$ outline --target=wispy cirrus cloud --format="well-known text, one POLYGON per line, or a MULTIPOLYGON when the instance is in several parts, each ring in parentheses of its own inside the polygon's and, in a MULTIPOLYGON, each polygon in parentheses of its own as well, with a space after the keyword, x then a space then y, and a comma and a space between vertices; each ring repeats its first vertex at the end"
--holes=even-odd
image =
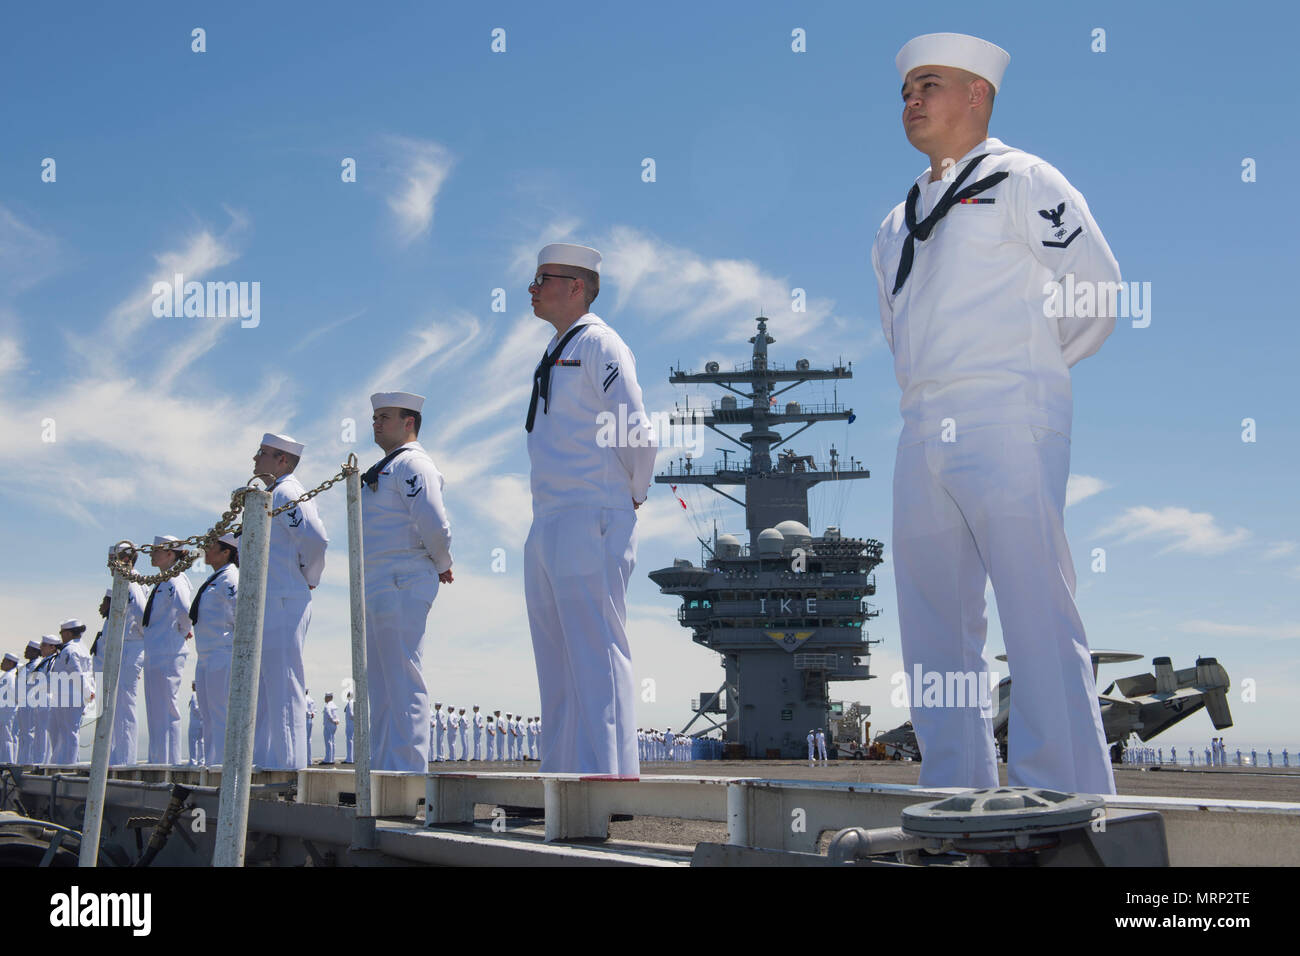
POLYGON ((1155 508, 1142 506, 1130 508, 1095 534, 1100 537, 1119 535, 1124 543, 1149 540, 1169 542, 1158 553, 1182 552, 1200 555, 1217 555, 1242 546, 1252 536, 1247 529, 1238 527, 1229 531, 1221 527, 1212 514, 1176 507, 1155 508))
POLYGON ((1113 486, 1097 477, 1071 473, 1068 478, 1065 507, 1068 508, 1113 486))
POLYGON ((827 324, 848 326, 847 320, 836 318, 834 300, 810 296, 805 299, 805 312, 792 310, 792 287, 799 284, 770 273, 754 261, 711 257, 664 241, 629 226, 617 225, 603 239, 602 281, 607 273, 617 290, 613 308, 617 311, 632 309, 663 320, 663 327, 670 336, 693 339, 706 329, 717 331, 711 324, 725 319, 735 338, 746 339, 753 334, 751 327, 733 322, 737 314, 767 315, 786 343, 803 338, 827 324))
POLYGON ((400 136, 391 136, 386 139, 389 146, 396 154, 401 170, 395 190, 388 197, 388 205, 395 217, 399 240, 404 244, 408 244, 428 233, 432 227, 437 197, 454 164, 454 159, 448 150, 436 142, 400 136))

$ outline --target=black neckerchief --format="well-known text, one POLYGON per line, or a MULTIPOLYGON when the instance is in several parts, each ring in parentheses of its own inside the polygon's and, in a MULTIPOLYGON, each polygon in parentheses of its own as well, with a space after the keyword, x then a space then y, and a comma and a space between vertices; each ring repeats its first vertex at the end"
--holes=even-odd
POLYGON ((150 624, 151 613, 155 597, 161 582, 155 585, 151 591, 144 610, 142 622, 142 627, 146 627, 150 624))
POLYGON ((189 616, 192 623, 197 624, 199 612, 199 605, 200 599, 204 592, 223 571, 231 565, 227 564, 213 573, 201 586, 196 593, 189 610, 189 616))
POLYGON ((916 207, 920 194, 920 187, 915 182, 909 192, 905 206, 905 222, 908 232, 901 256, 896 280, 892 292, 895 296, 903 286, 912 268, 915 240, 926 240, 940 221, 954 205, 990 188, 1009 176, 1007 170, 995 173, 962 189, 962 185, 979 164, 989 154, 982 154, 973 158, 947 189, 932 212, 918 224, 916 218, 916 207))
POLYGON ((413 450, 409 444, 405 444, 392 452, 370 468, 362 476, 362 483, 369 486, 372 492, 376 492, 379 474, 391 461, 404 452, 413 450))
POLYGON ((591 323, 573 326, 560 340, 552 352, 545 353, 533 376, 533 389, 526 421, 526 432, 533 431, 539 396, 543 403, 543 415, 548 413, 551 372, 568 342, 582 329, 591 323))

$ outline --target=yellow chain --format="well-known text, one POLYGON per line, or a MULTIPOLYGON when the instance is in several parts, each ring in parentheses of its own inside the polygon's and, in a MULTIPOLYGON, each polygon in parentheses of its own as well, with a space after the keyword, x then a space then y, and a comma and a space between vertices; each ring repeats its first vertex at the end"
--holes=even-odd
MULTIPOLYGON (((143 575, 135 572, 131 566, 114 555, 109 557, 107 563, 110 572, 118 574, 130 581, 143 585, 162 583, 190 569, 198 558, 198 553, 185 551, 184 546, 191 545, 205 549, 225 533, 240 534, 243 524, 232 524, 236 516, 243 511, 245 494, 253 488, 245 487, 232 492, 230 506, 215 525, 205 533, 157 546, 147 545, 136 546, 128 540, 118 542, 119 553, 135 554, 163 550, 180 551, 181 557, 167 570, 154 575, 143 575)), ((314 497, 358 470, 356 454, 349 454, 339 473, 295 500, 286 503, 270 514, 274 517, 314 497)), ((253 475, 253 479, 272 477, 268 475, 253 475)))

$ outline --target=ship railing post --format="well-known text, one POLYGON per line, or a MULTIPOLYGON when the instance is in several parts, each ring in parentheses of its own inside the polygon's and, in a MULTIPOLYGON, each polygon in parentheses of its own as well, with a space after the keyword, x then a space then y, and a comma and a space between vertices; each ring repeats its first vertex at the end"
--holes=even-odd
POLYGON ((268 491, 250 489, 245 493, 240 548, 240 584, 237 597, 227 724, 219 799, 214 866, 239 867, 244 863, 253 757, 252 749, 261 657, 271 522, 270 514, 272 497, 268 491))
POLYGON ((355 747, 354 784, 356 790, 353 845, 362 848, 372 848, 375 844, 375 823, 371 777, 370 714, 368 695, 364 567, 363 560, 364 550, 361 499, 361 480, 359 471, 354 467, 346 476, 347 521, 348 526, 352 670, 354 698, 355 747))
POLYGON ((117 684, 121 666, 128 599, 128 581, 115 572, 113 576, 113 586, 109 618, 100 639, 105 641, 104 672, 101 676, 102 686, 97 688, 100 701, 100 713, 95 733, 78 864, 83 867, 96 867, 97 862, 105 799, 112 730, 115 717, 117 684))

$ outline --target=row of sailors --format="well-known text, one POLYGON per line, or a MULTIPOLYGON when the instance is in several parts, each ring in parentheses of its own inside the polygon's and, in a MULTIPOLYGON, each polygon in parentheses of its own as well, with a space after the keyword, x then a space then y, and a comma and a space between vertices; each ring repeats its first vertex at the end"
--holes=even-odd
MULTIPOLYGON (((1127 764, 1164 764, 1163 748, 1131 747, 1123 751, 1123 762, 1127 764)), ((1203 750, 1203 761, 1206 766, 1228 766, 1228 755, 1221 738, 1216 738, 1211 745, 1203 750)), ((1235 750, 1235 765, 1266 766, 1275 767, 1273 750, 1266 749, 1265 764, 1261 764, 1257 750, 1251 749, 1247 761, 1240 749, 1235 750)), ((1195 765, 1199 755, 1190 747, 1186 747, 1188 764, 1195 765)), ((1289 767, 1289 751, 1284 748, 1280 756, 1280 766, 1289 767)), ((1179 759, 1176 747, 1171 747, 1170 763, 1177 764, 1179 759)))
POLYGON ((496 761, 537 760, 542 731, 540 717, 525 717, 507 712, 503 718, 499 709, 491 715, 481 714, 479 705, 474 705, 471 713, 467 714, 465 708, 448 707, 445 711, 441 702, 436 702, 429 718, 433 745, 429 762, 481 760, 496 761), (469 756, 472 737, 473 757, 469 756))
POLYGON ((685 762, 699 760, 722 759, 723 742, 719 740, 693 737, 685 734, 674 734, 669 727, 664 730, 637 728, 638 758, 644 762, 659 762, 670 761, 685 762))
MULTIPOLYGON (((420 677, 424 622, 439 582, 451 581, 450 531, 441 497, 442 479, 417 441, 423 398, 409 393, 372 394, 376 442, 389 454, 363 476, 363 530, 367 609, 367 638, 375 769, 413 770, 429 752, 428 721, 411 715, 427 713, 428 697, 420 677), (389 584, 419 579, 418 595, 390 602, 389 584), (398 410, 408 413, 393 436, 385 431, 398 410)), ((203 729, 204 759, 209 766, 222 763, 229 695, 235 609, 239 583, 238 539, 225 535, 206 547, 205 558, 213 572, 195 592, 184 573, 157 584, 148 593, 140 584, 129 582, 122 662, 117 682, 109 761, 112 766, 134 766, 138 761, 137 691, 143 683, 151 764, 184 764, 180 695, 189 646, 197 648, 193 705, 203 729)), ((311 594, 322 578, 328 539, 318 511, 294 473, 305 446, 288 436, 266 433, 253 458, 254 473, 271 476, 272 509, 283 509, 271 522, 260 669, 254 722, 253 763, 261 769, 302 769, 310 764, 310 732, 303 651, 311 615, 311 594)), ((149 561, 159 570, 167 573, 185 554, 175 536, 155 535, 149 561)), ((76 762, 75 736, 58 723, 64 741, 59 762, 76 762)), ((326 750, 332 750, 329 731, 338 724, 327 719, 326 750)), ((103 672, 102 646, 92 672, 103 672)), ((99 611, 108 617, 110 589, 99 611)))
MULTIPOLYGON (((500 761, 537 760, 541 736, 541 721, 539 717, 524 719, 508 712, 503 718, 499 710, 490 715, 482 714, 477 704, 470 713, 436 703, 430 719, 430 732, 434 745, 430 762, 461 761, 500 761), (469 757, 472 736, 473 757, 469 757)), ((190 701, 189 742, 190 764, 195 766, 219 762, 209 759, 212 751, 205 734, 202 710, 196 685, 191 685, 195 691, 190 701)), ((323 711, 324 764, 336 764, 335 740, 340 721, 340 712, 332 693, 326 693, 323 711)), ((342 714, 346 747, 344 763, 354 763, 355 712, 352 692, 347 692, 342 714)), ((311 730, 316 716, 316 705, 307 690, 306 701, 309 754, 310 761, 311 730)))
POLYGON ((93 662, 81 639, 87 627, 75 618, 60 623, 58 636, 45 634, 40 642, 28 641, 22 662, 14 653, 6 653, 0 663, 0 764, 76 763, 79 735, 84 710, 94 700, 96 688, 93 662))

